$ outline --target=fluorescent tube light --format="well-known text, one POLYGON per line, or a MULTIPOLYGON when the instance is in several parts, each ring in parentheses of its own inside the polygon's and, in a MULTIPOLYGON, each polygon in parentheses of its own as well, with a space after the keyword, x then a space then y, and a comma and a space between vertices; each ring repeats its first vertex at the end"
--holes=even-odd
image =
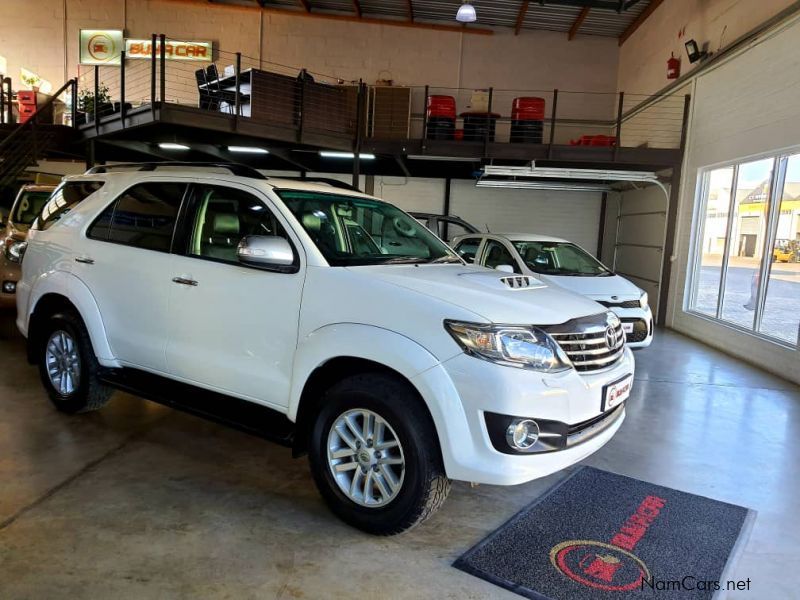
POLYGON ((237 146, 227 146, 227 151, 235 153, 241 153, 264 154, 269 154, 269 151, 266 149, 258 147, 244 146, 237 146))
MULTIPOLYGON (((323 151, 319 151, 319 155, 324 158, 349 159, 355 159, 355 154, 351 152, 323 151)), ((366 153, 361 153, 359 156, 361 160, 373 160, 376 158, 374 154, 366 153)))
POLYGON ((189 150, 190 148, 189 146, 177 143, 165 142, 158 144, 159 148, 166 150, 189 150))

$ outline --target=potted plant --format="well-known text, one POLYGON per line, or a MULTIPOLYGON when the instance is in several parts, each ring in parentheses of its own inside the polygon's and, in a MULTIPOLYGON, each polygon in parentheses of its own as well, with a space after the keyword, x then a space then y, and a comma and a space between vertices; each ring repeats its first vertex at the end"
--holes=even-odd
POLYGON ((78 94, 78 111, 83 114, 83 119, 79 119, 79 124, 88 122, 90 119, 89 114, 93 120, 95 112, 101 116, 113 112, 113 108, 110 99, 109 88, 105 85, 100 85, 98 88, 97 98, 92 90, 86 89, 80 90, 78 94))
POLYGON ((42 81, 41 77, 34 73, 30 72, 23 71, 21 74, 21 78, 22 82, 34 92, 39 92, 39 85, 42 81))

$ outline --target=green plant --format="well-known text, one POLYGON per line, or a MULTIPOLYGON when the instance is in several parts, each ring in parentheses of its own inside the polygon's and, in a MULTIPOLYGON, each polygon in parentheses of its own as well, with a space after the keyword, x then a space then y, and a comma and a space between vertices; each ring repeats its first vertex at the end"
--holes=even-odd
POLYGON ((21 79, 23 83, 27 86, 31 88, 38 86, 42 82, 41 77, 33 73, 27 74, 23 72, 21 75, 21 79))
POLYGON ((110 99, 109 88, 102 84, 98 89, 97 99, 94 92, 88 89, 83 89, 79 91, 78 98, 78 108, 81 112, 88 113, 94 113, 96 105, 102 106, 102 105, 110 103, 111 97, 110 99))

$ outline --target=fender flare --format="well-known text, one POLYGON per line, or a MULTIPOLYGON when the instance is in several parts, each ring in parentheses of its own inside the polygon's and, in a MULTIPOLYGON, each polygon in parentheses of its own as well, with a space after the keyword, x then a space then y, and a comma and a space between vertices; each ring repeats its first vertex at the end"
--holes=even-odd
POLYGON ((42 275, 35 283, 29 300, 26 318, 27 328, 30 332, 30 320, 42 298, 51 294, 63 297, 75 307, 82 319, 88 332, 95 353, 99 363, 107 367, 120 367, 108 342, 105 328, 99 308, 95 299, 88 287, 77 277, 65 271, 53 271, 42 275))

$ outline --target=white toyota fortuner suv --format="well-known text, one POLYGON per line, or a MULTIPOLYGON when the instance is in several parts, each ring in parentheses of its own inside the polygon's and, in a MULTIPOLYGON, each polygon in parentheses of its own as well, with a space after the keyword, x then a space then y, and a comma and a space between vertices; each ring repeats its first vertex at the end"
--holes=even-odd
POLYGON ((452 479, 498 485, 518 484, 553 473, 583 459, 603 446, 621 426, 635 368, 618 317, 595 302, 528 277, 467 265, 436 236, 399 208, 336 183, 269 178, 242 165, 184 165, 169 163, 96 167, 83 175, 64 178, 31 228, 18 289, 18 326, 28 340, 29 360, 39 365, 42 381, 57 409, 72 413, 101 408, 115 387, 290 445, 297 456, 307 452, 316 485, 333 511, 351 525, 376 534, 400 533, 425 519, 445 500, 452 479))

